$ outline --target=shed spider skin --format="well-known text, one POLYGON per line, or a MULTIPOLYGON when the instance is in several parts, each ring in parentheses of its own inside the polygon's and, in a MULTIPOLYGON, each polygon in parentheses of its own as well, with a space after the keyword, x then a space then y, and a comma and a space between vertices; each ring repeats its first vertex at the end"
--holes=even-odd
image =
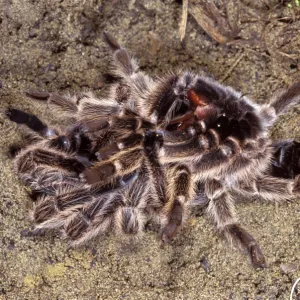
POLYGON ((230 87, 225 86, 206 76, 185 72, 172 73, 158 79, 153 79, 138 69, 137 61, 109 34, 104 31, 103 38, 113 54, 113 74, 119 78, 119 82, 113 85, 107 98, 98 99, 91 93, 84 93, 75 97, 67 97, 48 92, 28 91, 27 95, 39 101, 45 101, 52 110, 69 119, 72 126, 50 128, 34 115, 10 108, 5 112, 11 120, 22 125, 28 144, 18 151, 14 160, 15 169, 22 182, 30 188, 35 202, 33 217, 38 229, 57 229, 76 246, 85 243, 91 239, 111 231, 139 236, 144 230, 145 224, 150 221, 158 222, 161 226, 160 237, 165 242, 170 241, 189 216, 191 203, 201 195, 207 214, 221 234, 247 251, 254 267, 266 267, 266 262, 263 253, 255 239, 240 225, 235 208, 238 195, 273 202, 283 202, 293 200, 300 196, 299 157, 299 143, 292 141, 273 143, 268 137, 269 130, 278 117, 300 102, 300 81, 285 91, 276 94, 268 104, 258 105, 230 87))

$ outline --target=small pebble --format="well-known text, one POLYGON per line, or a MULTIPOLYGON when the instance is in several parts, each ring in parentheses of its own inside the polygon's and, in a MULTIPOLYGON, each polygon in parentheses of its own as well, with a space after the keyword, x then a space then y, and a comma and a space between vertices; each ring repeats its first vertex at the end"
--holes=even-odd
POLYGON ((210 265, 208 261, 205 257, 202 257, 200 260, 201 265, 203 269, 204 269, 206 273, 209 273, 210 271, 210 265))
POLYGON ((9 250, 13 250, 15 248, 15 244, 14 240, 11 239, 9 242, 8 248, 9 250))
POLYGON ((287 274, 287 273, 291 273, 297 270, 298 268, 299 270, 300 265, 298 265, 293 263, 290 263, 286 264, 281 264, 281 266, 280 266, 282 271, 287 274))
POLYGON ((37 37, 37 33, 33 32, 35 31, 30 31, 28 36, 29 38, 33 38, 37 37))

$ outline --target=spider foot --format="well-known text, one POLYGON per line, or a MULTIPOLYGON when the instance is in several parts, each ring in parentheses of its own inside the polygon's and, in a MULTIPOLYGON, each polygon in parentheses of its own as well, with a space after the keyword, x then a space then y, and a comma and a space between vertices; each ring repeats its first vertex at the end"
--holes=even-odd
POLYGON ((229 232, 232 238, 238 242, 248 253, 250 257, 253 267, 258 268, 266 268, 267 266, 263 253, 255 239, 244 229, 239 225, 237 224, 231 224, 233 225, 229 225, 229 232))
POLYGON ((248 252, 249 250, 249 253, 253 267, 258 268, 266 268, 267 266, 264 255, 263 254, 260 248, 257 244, 250 246, 248 252))
POLYGON ((163 242, 166 243, 173 239, 173 238, 177 232, 182 223, 183 215, 183 209, 182 205, 178 199, 176 199, 171 207, 171 209, 168 213, 169 215, 169 219, 167 224, 162 228, 161 235, 160 235, 163 242))

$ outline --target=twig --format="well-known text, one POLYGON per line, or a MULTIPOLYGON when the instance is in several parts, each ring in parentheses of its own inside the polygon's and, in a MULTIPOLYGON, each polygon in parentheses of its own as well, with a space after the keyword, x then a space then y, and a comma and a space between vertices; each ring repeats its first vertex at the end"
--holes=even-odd
POLYGON ((238 64, 245 55, 244 51, 243 53, 240 54, 240 55, 228 70, 224 75, 219 81, 220 83, 221 81, 221 83, 225 81, 230 74, 238 64))
POLYGON ((182 17, 179 30, 180 39, 182 42, 184 38, 186 33, 186 29, 188 13, 188 0, 183 0, 182 13, 182 17))
POLYGON ((280 51, 276 51, 277 53, 283 56, 285 56, 291 59, 296 60, 300 58, 300 56, 296 54, 288 54, 284 52, 280 51))
POLYGON ((235 37, 235 33, 233 33, 228 23, 228 20, 222 16, 214 2, 208 1, 201 1, 191 0, 188 10, 190 14, 194 17, 196 21, 202 28, 207 34, 220 44, 224 44, 231 40, 235 37))

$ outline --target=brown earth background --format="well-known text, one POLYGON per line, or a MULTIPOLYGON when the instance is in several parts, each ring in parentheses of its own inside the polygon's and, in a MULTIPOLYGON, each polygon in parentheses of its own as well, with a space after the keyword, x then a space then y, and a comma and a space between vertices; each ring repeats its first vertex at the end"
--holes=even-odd
MULTIPOLYGON (((121 241, 116 237, 96 241, 80 249, 68 249, 67 244, 54 236, 36 237, 30 236, 31 223, 28 216, 32 204, 12 169, 12 163, 7 154, 9 144, 20 140, 19 128, 7 121, 3 115, 5 107, 12 107, 35 113, 51 124, 63 122, 43 105, 24 97, 24 90, 31 88, 64 93, 91 90, 98 95, 105 95, 109 56, 101 37, 101 32, 106 29, 138 57, 142 69, 150 74, 159 76, 170 70, 181 68, 197 71, 203 70, 261 103, 268 101, 273 92, 299 80, 300 56, 300 9, 298 1, 253 0, 229 1, 215 1, 220 12, 233 32, 226 32, 230 41, 221 45, 200 27, 193 15, 188 15, 186 35, 182 43, 178 35, 182 12, 182 3, 172 0, 93 0, 43 0, 2 0, 0 15, 0 144, 0 177, 1 181, 0 200, 0 236, 1 254, 0 277, 0 299, 232 299, 288 299, 293 284, 300 275, 300 201, 277 206, 267 203, 248 203, 237 206, 241 223, 257 238, 267 258, 269 268, 255 271, 244 254, 228 246, 216 233, 208 220, 204 216, 193 217, 171 244, 162 248, 154 230, 148 230, 139 242, 121 241)), ((273 131, 273 138, 300 138, 300 112, 299 107, 280 119, 273 131)), ((206 1, 197 1, 200 6, 206 1)))

